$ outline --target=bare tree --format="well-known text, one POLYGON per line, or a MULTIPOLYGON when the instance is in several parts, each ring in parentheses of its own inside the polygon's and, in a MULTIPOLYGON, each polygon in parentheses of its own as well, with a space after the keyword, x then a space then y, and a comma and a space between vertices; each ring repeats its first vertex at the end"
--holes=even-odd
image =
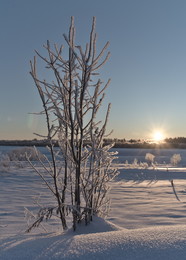
POLYGON ((110 53, 104 54, 109 44, 108 41, 98 55, 96 51, 95 16, 93 19, 92 28, 90 34, 89 43, 86 44, 85 50, 80 46, 75 44, 75 33, 74 20, 72 16, 68 35, 63 35, 68 47, 68 58, 63 58, 63 44, 59 49, 55 43, 53 49, 48 41, 44 47, 47 52, 47 58, 42 56, 36 50, 37 56, 43 60, 47 68, 53 72, 54 78, 54 82, 49 82, 39 79, 36 68, 36 56, 31 64, 31 73, 40 96, 43 106, 43 110, 40 114, 45 114, 48 133, 46 137, 48 140, 52 161, 46 159, 48 166, 41 159, 40 162, 46 171, 44 175, 30 162, 56 199, 57 205, 47 208, 41 209, 37 219, 29 229, 40 224, 43 219, 51 217, 54 211, 60 216, 63 229, 67 228, 66 218, 69 211, 72 213, 74 230, 76 229, 77 223, 85 219, 86 224, 91 220, 93 215, 102 215, 106 214, 109 200, 107 195, 109 190, 109 182, 117 175, 117 170, 111 167, 114 153, 109 151, 113 144, 104 146, 103 139, 106 135, 106 128, 110 110, 110 103, 108 105, 104 121, 97 121, 96 118, 105 96, 105 91, 110 81, 105 84, 99 79, 97 70, 108 60, 110 53), (57 138, 60 149, 56 152, 54 148, 54 138, 57 138), (50 177, 52 181, 49 181, 45 174, 50 177))

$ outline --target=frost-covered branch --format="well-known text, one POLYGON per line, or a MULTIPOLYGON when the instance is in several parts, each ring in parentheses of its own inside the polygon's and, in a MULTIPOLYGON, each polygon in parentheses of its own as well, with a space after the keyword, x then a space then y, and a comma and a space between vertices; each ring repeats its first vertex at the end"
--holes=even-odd
MULTIPOLYGON (((84 218, 87 224, 91 220, 94 214, 102 214, 107 211, 109 183, 118 172, 111 167, 113 155, 109 150, 113 145, 103 147, 103 139, 106 134, 106 130, 110 109, 110 103, 108 106, 104 122, 95 120, 105 97, 105 91, 109 84, 110 80, 104 85, 100 79, 96 79, 99 74, 98 69, 105 64, 111 54, 106 52, 109 43, 107 42, 99 54, 96 53, 96 43, 97 39, 95 31, 96 20, 94 16, 90 33, 89 41, 84 50, 80 45, 75 43, 75 32, 74 19, 72 16, 68 35, 64 34, 64 39, 67 44, 68 52, 65 58, 62 57, 65 48, 62 44, 59 48, 55 43, 53 48, 49 41, 44 46, 47 53, 47 58, 36 51, 37 56, 45 63, 45 67, 53 72, 55 81, 50 82, 38 78, 36 67, 36 57, 31 64, 31 74, 39 93, 43 106, 42 114, 44 113, 46 118, 47 136, 51 158, 50 164, 47 160, 48 168, 42 160, 40 163, 48 177, 46 178, 39 172, 37 168, 34 168, 47 186, 55 196, 58 210, 56 212, 60 217, 63 229, 67 228, 66 220, 67 216, 67 211, 71 209, 73 220, 73 226, 75 230, 78 223, 84 218), (57 155, 54 150, 53 139, 58 137, 59 151, 57 155), (61 161, 61 165, 57 165, 57 158, 61 161), (71 205, 66 203, 67 198, 71 201, 71 205), (52 189, 47 178, 49 177, 52 184, 52 189)), ((44 209, 41 213, 38 219, 33 223, 33 227, 38 225, 45 217, 51 217, 54 211, 50 208, 44 209)))

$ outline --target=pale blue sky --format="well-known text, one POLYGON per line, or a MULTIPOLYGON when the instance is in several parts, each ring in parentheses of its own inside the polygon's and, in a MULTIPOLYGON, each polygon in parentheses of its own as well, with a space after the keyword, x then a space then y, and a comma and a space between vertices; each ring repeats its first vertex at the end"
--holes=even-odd
POLYGON ((44 129, 44 120, 28 114, 30 112, 37 112, 41 110, 41 103, 29 72, 29 60, 33 58, 35 49, 42 52, 42 45, 48 40, 55 43, 65 43, 62 34, 67 32, 71 16, 75 16, 77 43, 83 45, 88 41, 89 33, 91 27, 92 15, 97 17, 98 48, 101 48, 109 39, 110 43, 111 58, 102 71, 101 78, 105 80, 111 77, 112 81, 107 92, 107 102, 112 102, 112 109, 108 128, 114 128, 114 137, 123 138, 149 138, 154 128, 162 128, 167 137, 186 136, 186 0, 180 0, 77 0, 0 0, 0 30, 1 34, 0 49, 0 139, 33 139, 35 131, 42 133, 44 129))

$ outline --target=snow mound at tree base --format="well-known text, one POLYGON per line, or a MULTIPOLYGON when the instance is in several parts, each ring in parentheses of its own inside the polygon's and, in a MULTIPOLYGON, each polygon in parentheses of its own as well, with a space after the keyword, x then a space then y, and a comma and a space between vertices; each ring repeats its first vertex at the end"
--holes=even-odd
POLYGON ((186 253, 186 225, 180 225, 176 226, 161 226, 139 229, 128 230, 124 229, 119 230, 113 231, 85 234, 79 234, 68 231, 67 233, 61 235, 57 234, 39 235, 38 236, 28 235, 16 236, 2 241, 0 248, 0 259, 7 260, 11 259, 12 260, 24 259, 25 260, 64 259, 68 260, 73 259, 89 260, 98 259, 119 259, 132 260, 149 259, 153 260, 166 259, 172 260, 179 259, 185 259, 186 253))
POLYGON ((83 222, 77 225, 77 228, 75 232, 74 232, 72 228, 68 230, 66 234, 73 235, 87 234, 96 233, 105 232, 116 231, 123 230, 123 228, 119 227, 120 226, 114 224, 111 222, 104 219, 100 217, 94 216, 92 221, 87 225, 83 222))

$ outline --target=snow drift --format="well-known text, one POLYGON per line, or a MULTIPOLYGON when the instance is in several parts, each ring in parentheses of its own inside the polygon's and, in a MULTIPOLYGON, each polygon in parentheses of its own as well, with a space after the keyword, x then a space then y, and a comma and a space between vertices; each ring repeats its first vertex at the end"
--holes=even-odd
MULTIPOLYGON (((24 235, 10 238, 3 240, 0 249, 0 259, 7 260, 11 259, 15 260, 22 259, 28 260, 35 259, 39 260, 50 259, 64 259, 68 260, 73 259, 80 259, 82 260, 87 259, 91 260, 96 259, 119 259, 132 260, 149 259, 153 260, 164 259, 185 259, 186 251, 186 225, 174 226, 161 226, 131 230, 121 229, 113 226, 106 222, 104 225, 104 232, 99 232, 101 226, 96 221, 97 227, 95 223, 93 228, 96 233, 82 234, 78 234, 70 231, 65 234, 54 234, 31 236, 24 235)), ((91 230, 91 225, 87 228, 91 230)))

